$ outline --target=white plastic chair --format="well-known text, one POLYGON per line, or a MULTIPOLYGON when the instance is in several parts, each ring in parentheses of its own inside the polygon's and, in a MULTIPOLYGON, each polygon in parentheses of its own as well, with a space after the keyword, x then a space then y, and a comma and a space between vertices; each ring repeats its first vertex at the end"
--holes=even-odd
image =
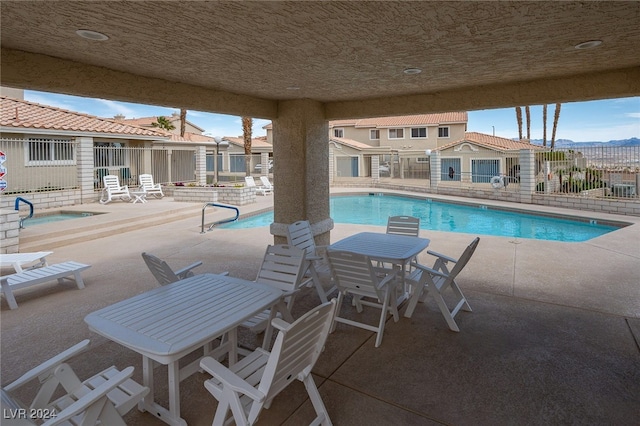
POLYGON ((259 348, 243 359, 229 368, 210 357, 201 359, 200 366, 214 377, 204 382, 207 390, 219 401, 213 422, 213 426, 220 426, 231 422, 227 417, 230 411, 236 426, 254 425, 263 409, 268 409, 276 396, 295 380, 303 382, 318 417, 310 424, 317 425, 332 425, 330 418, 313 379, 311 372, 324 347, 336 307, 336 301, 332 300, 313 309, 291 324, 279 319, 274 319, 271 324, 279 330, 272 352, 259 348))
POLYGON ((127 185, 121 186, 120 184, 119 177, 115 175, 107 175, 103 177, 103 181, 104 187, 102 191, 101 199, 98 201, 102 204, 106 204, 110 202, 115 198, 119 198, 125 201, 131 201, 131 196, 127 185))
POLYGON ((66 361, 87 349, 89 345, 89 340, 84 340, 31 370, 1 390, 1 402, 3 414, 2 424, 40 424, 41 420, 46 420, 42 425, 63 425, 126 425, 122 417, 128 412, 150 391, 130 378, 135 368, 129 367, 120 372, 113 366, 82 382, 78 378, 66 361), (37 379, 41 384, 32 402, 25 404, 12 395, 19 389, 37 379), (23 413, 28 418, 18 419, 8 419, 9 413, 23 413), (48 413, 55 416, 49 419, 43 419, 48 413), (61 397, 58 390, 61 386, 64 392, 61 397))
POLYGON ((387 234, 403 235, 410 236, 419 236, 420 228, 420 218, 416 217, 408 216, 389 216, 386 231, 387 234))
POLYGON ((456 332, 460 331, 454 319, 460 310, 471 312, 472 310, 460 288, 456 280, 457 275, 463 270, 477 248, 480 238, 476 237, 466 248, 458 260, 433 251, 426 252, 436 258, 432 268, 416 263, 411 264, 415 269, 407 280, 413 286, 414 290, 406 310, 404 316, 410 318, 414 311, 418 301, 424 301, 429 294, 434 298, 450 329, 456 332), (455 306, 451 310, 443 296, 449 288, 455 297, 455 306), (449 270, 448 263, 454 264, 453 268, 449 270))
POLYGON ((192 269, 202 265, 202 261, 199 261, 180 269, 174 272, 172 268, 164 261, 157 257, 144 251, 141 255, 148 268, 156 279, 161 285, 166 285, 194 275, 192 269))
POLYGON ((397 270, 373 267, 369 257, 351 252, 329 250, 328 256, 333 278, 339 291, 338 302, 338 309, 332 329, 332 333, 335 328, 336 322, 338 322, 376 332, 377 334, 375 345, 377 347, 381 344, 386 320, 386 314, 390 313, 396 323, 399 319, 395 294, 397 279, 397 270), (381 313, 378 325, 374 326, 361 322, 339 317, 339 309, 344 298, 348 294, 352 295, 358 313, 363 311, 362 305, 379 308, 381 313))
MULTIPOLYGON (((299 288, 304 274, 305 258, 305 252, 295 246, 281 245, 269 245, 266 250, 255 282, 271 286, 283 292, 282 299, 276 308, 278 313, 288 322, 294 321, 291 311, 293 306, 296 293, 299 288)), ((270 342, 272 330, 268 325, 268 321, 272 314, 271 310, 266 310, 241 324, 252 331, 257 333, 265 331, 264 342, 265 349, 270 342)))
POLYGON ((245 176, 245 182, 246 186, 250 188, 254 188, 257 194, 265 195, 273 193, 272 192, 272 190, 263 186, 260 186, 256 185, 255 181, 253 177, 254 176, 245 176))
POLYGON ((140 191, 145 192, 146 196, 152 195, 157 198, 161 198, 165 196, 164 195, 160 184, 154 184, 153 177, 151 174, 140 174, 139 177, 139 182, 140 186, 139 187, 140 191))
POLYGON ((319 278, 318 271, 324 269, 328 269, 328 264, 326 258, 319 254, 319 250, 325 247, 316 246, 315 241, 310 223, 306 221, 298 221, 291 224, 287 227, 287 236, 288 244, 295 246, 304 250, 306 254, 305 276, 308 273, 312 282, 316 289, 322 303, 328 302, 328 296, 336 290, 335 284, 327 290, 325 290, 319 278))
POLYGON ((274 191, 274 187, 267 176, 260 176, 260 179, 263 187, 273 192, 274 191))

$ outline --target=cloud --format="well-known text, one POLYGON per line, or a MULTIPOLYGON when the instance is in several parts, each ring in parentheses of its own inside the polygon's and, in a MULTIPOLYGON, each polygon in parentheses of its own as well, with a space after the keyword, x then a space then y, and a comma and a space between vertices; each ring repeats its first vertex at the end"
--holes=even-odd
POLYGON ((640 118, 640 112, 631 112, 627 113, 624 113, 625 117, 634 118, 640 118))
POLYGON ((103 115, 109 115, 113 116, 118 114, 122 114, 126 117, 130 117, 135 116, 135 109, 129 107, 122 103, 114 101, 102 99, 95 99, 96 102, 107 108, 108 114, 103 115))

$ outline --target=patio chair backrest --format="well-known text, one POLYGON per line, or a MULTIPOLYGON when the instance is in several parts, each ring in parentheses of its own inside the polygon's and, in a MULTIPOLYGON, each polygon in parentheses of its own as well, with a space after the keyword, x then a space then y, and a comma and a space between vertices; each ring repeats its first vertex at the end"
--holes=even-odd
POLYGON ((172 269, 166 262, 155 256, 149 253, 143 252, 142 256, 148 268, 156 279, 161 285, 165 285, 181 280, 172 269))
POLYGON ((295 246, 305 251, 307 256, 316 256, 316 246, 313 234, 309 221, 305 220, 295 222, 289 225, 287 229, 287 236, 288 244, 295 246))
POLYGON ((387 234, 391 234, 413 236, 419 236, 420 226, 420 218, 416 217, 408 216, 390 216, 388 220, 386 232, 387 234))
POLYGON ((304 274, 305 258, 305 251, 294 246, 284 245, 269 245, 266 250, 263 260, 255 282, 266 284, 284 291, 293 291, 298 287, 304 274))

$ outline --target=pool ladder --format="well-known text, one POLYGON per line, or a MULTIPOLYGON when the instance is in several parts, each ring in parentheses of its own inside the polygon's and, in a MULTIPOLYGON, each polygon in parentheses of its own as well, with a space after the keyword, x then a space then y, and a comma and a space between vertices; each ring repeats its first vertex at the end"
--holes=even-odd
POLYGON ((212 202, 204 204, 202 211, 201 234, 205 234, 204 227, 204 221, 205 211, 207 207, 211 206, 224 208, 228 209, 235 210, 235 217, 228 219, 217 221, 211 224, 208 229, 210 231, 215 225, 236 221, 239 216, 239 209, 236 207, 212 202))
POLYGON ((19 218, 19 229, 23 229, 24 227, 24 222, 25 220, 33 217, 34 212, 34 208, 33 203, 21 197, 17 197, 15 201, 14 210, 20 211, 19 210, 19 206, 20 202, 22 202, 28 205, 29 205, 30 211, 28 216, 22 217, 19 218))

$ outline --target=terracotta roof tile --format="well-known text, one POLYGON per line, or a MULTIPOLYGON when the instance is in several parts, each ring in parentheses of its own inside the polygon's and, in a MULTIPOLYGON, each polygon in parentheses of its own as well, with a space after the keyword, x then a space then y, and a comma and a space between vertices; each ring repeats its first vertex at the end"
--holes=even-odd
MULTIPOLYGON (((425 114, 402 116, 381 117, 361 119, 353 119, 333 120, 329 122, 329 128, 345 126, 366 127, 392 127, 405 126, 428 125, 435 125, 457 123, 466 123, 468 120, 468 113, 463 111, 461 112, 451 112, 431 114, 425 114)), ((272 124, 270 123, 262 127, 265 129, 272 129, 272 124)))
POLYGON ((341 144, 345 145, 361 150, 363 149, 378 148, 358 141, 346 138, 331 137, 330 139, 331 141, 335 141, 341 144))
MULTIPOLYGON (((252 138, 252 147, 259 148, 267 148, 272 146, 267 140, 266 136, 261 137, 252 138)), ((233 144, 244 148, 244 141, 242 137, 223 137, 223 139, 228 141, 233 144)))
POLYGON ((464 138, 441 146, 436 149, 438 152, 464 142, 468 142, 488 148, 503 151, 511 151, 523 149, 544 150, 547 148, 541 146, 532 144, 526 141, 515 141, 511 139, 504 138, 481 133, 475 132, 466 132, 464 138))
POLYGON ((52 131, 68 131, 98 133, 165 138, 169 136, 166 133, 143 128, 109 119, 98 118, 98 117, 17 99, 0 96, 0 126, 18 129, 48 129, 52 131))

